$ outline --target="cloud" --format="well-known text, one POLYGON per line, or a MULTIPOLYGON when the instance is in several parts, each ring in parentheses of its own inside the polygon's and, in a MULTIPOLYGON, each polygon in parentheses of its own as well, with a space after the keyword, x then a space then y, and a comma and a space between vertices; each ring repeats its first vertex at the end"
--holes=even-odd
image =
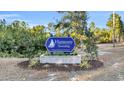
POLYGON ((8 18, 7 20, 8 22, 12 22, 16 20, 21 21, 30 22, 32 21, 24 19, 16 18, 8 18))
POLYGON ((31 27, 32 29, 33 26, 42 25, 46 27, 47 27, 47 24, 38 24, 32 23, 28 23, 29 27, 31 27))
POLYGON ((0 14, 0 19, 5 19, 7 22, 7 24, 11 24, 12 22, 16 20, 21 21, 26 21, 24 22, 29 23, 27 24, 31 27, 38 25, 36 24, 30 24, 31 22, 31 20, 28 20, 20 18, 21 16, 18 14, 0 14))
POLYGON ((0 14, 0 19, 13 18, 21 16, 18 14, 0 14))
MULTIPOLYGON (((11 24, 12 22, 16 20, 21 21, 25 21, 29 26, 29 27, 33 28, 31 27, 38 25, 43 25, 43 24, 34 23, 32 20, 28 20, 23 18, 24 17, 18 14, 0 14, 0 19, 5 19, 7 23, 7 24, 11 24)), ((43 26, 47 26, 47 24, 46 24, 43 26)))
POLYGON ((37 24, 29 23, 29 27, 33 28, 31 27, 35 26, 39 24, 37 24))

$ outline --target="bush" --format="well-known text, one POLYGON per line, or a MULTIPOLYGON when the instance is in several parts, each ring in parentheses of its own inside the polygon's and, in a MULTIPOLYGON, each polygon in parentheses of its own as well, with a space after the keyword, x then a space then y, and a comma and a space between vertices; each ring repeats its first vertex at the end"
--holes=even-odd
POLYGON ((96 42, 99 43, 111 43, 112 41, 112 31, 107 30, 103 29, 105 30, 97 30, 93 32, 97 40, 96 42))
POLYGON ((46 49, 44 45, 46 40, 47 39, 49 35, 48 34, 50 33, 46 33, 42 31, 37 31, 32 33, 32 29, 27 28, 29 27, 23 26, 21 22, 14 22, 10 25, 6 25, 6 30, 4 31, 0 31, 0 57, 26 57, 30 58, 38 56, 44 52, 42 51, 46 51, 46 49))
POLYGON ((29 64, 30 62, 29 67, 35 67, 40 64, 38 61, 39 60, 35 60, 34 59, 30 60, 29 64))
POLYGON ((96 42, 95 36, 93 32, 87 31, 89 32, 85 32, 87 33, 85 34, 87 38, 83 40, 83 45, 84 43, 83 50, 84 53, 82 54, 85 56, 82 57, 80 66, 84 68, 88 68, 92 66, 89 64, 89 61, 93 60, 97 60, 98 58, 98 53, 97 48, 99 47, 97 47, 95 42, 96 42))
POLYGON ((81 61, 80 67, 86 69, 93 67, 89 64, 89 62, 88 61, 83 61, 82 63, 81 61))

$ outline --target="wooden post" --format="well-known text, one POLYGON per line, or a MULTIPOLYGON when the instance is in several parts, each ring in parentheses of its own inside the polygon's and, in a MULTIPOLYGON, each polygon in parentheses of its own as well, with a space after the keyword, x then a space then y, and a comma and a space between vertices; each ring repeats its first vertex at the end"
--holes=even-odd
POLYGON ((113 47, 115 47, 115 12, 113 10, 113 47))

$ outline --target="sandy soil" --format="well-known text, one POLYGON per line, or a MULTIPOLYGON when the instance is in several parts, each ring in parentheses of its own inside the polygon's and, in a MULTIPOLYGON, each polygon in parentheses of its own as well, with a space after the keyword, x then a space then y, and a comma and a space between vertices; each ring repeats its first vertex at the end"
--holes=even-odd
POLYGON ((47 71, 47 69, 45 70, 36 70, 20 68, 17 64, 22 61, 26 60, 28 59, 11 58, 0 58, 0 80, 3 81, 3 80, 5 81, 9 80, 10 81, 29 81, 41 80, 48 81, 57 81, 62 80, 60 81, 80 80, 114 80, 124 80, 124 46, 122 45, 118 45, 117 47, 113 48, 111 44, 102 44, 98 46, 101 52, 102 51, 100 54, 99 59, 100 60, 104 62, 104 66, 100 68, 92 70, 84 71, 47 71))
POLYGON ((114 81, 118 80, 116 81, 124 80, 124 68, 123 70, 124 64, 124 46, 119 44, 115 46, 117 47, 114 48, 110 45, 112 44, 106 44, 98 46, 101 48, 99 49, 105 52, 109 52, 108 53, 103 55, 99 57, 100 60, 104 62, 104 67, 100 68, 96 70, 91 71, 87 71, 86 74, 81 74, 76 76, 75 78, 78 80, 91 80, 95 81, 93 80, 98 81, 114 81))

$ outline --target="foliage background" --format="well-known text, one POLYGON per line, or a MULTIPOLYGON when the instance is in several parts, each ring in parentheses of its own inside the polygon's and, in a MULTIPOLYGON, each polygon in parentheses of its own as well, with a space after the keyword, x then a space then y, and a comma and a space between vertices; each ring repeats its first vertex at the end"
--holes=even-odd
MULTIPOLYGON (((69 36, 73 37, 76 43, 76 48, 82 48, 82 44, 83 45, 84 51, 88 54, 90 54, 90 58, 88 59, 91 59, 97 56, 97 49, 96 44, 103 43, 112 43, 113 39, 113 15, 111 14, 106 23, 107 28, 102 28, 96 27, 94 22, 91 22, 89 27, 87 26, 88 14, 86 11, 68 11, 66 12, 62 11, 64 12, 59 12, 57 13, 62 13, 63 15, 61 19, 55 23, 51 22, 49 22, 48 26, 39 25, 32 27, 32 28, 28 26, 28 23, 21 21, 16 20, 11 23, 12 24, 7 24, 5 19, 0 19, 0 57, 36 57, 46 52, 46 49, 44 45, 47 38, 51 36, 58 37, 62 37, 69 36), (53 32, 56 34, 51 34, 49 33, 53 32)), ((121 21, 121 16, 117 14, 115 14, 115 38, 116 42, 123 42, 124 40, 124 27, 122 19, 121 21)))

